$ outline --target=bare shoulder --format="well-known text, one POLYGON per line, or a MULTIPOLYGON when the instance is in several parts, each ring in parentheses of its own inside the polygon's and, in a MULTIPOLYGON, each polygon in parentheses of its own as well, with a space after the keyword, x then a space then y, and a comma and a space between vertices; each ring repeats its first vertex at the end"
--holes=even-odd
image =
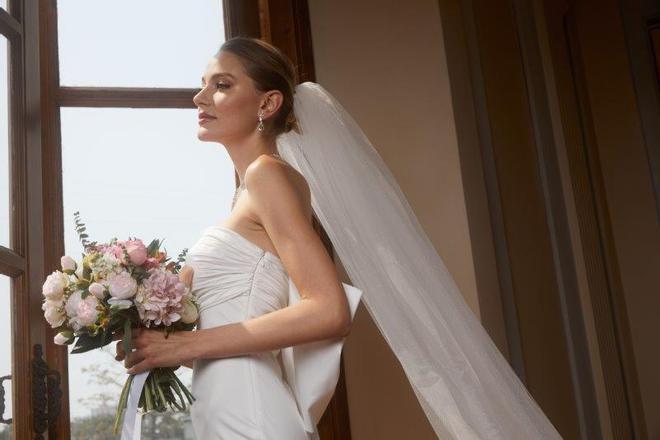
POLYGON ((298 202, 309 209, 311 219, 311 193, 307 182, 304 176, 288 163, 280 159, 264 154, 253 161, 246 170, 245 177, 246 189, 250 192, 259 191, 260 193, 268 195, 270 200, 277 200, 281 201, 294 195, 298 202))

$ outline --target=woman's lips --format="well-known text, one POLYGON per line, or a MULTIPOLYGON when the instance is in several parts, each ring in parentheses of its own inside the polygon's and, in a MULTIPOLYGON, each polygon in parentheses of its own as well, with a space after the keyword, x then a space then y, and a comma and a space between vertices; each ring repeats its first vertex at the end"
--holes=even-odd
POLYGON ((200 116, 198 119, 199 124, 201 125, 209 121, 216 119, 215 117, 207 116, 200 116))

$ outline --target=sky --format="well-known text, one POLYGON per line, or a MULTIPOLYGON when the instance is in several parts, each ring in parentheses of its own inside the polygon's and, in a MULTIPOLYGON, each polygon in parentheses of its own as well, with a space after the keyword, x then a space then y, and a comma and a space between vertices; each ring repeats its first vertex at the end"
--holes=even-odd
MULTIPOLYGON (((196 242, 204 228, 221 222, 228 216, 234 188, 234 168, 222 144, 198 141, 197 109, 171 109, 63 108, 61 114, 65 253, 78 260, 82 251, 74 227, 73 212, 79 211, 91 240, 104 242, 115 236, 119 238, 138 237, 147 242, 154 238, 164 239, 164 247, 173 258, 196 242)), ((109 1, 91 0, 58 0, 60 76, 62 86, 199 87, 201 77, 208 61, 224 41, 221 0, 200 0, 185 3, 172 0, 109 1)), ((112 358, 113 346, 105 353, 101 351, 69 355, 69 369, 71 417, 88 415, 92 409, 80 400, 103 389, 81 371, 86 366, 101 365, 112 370, 123 383, 125 372, 123 365, 112 358)), ((6 124, 0 124, 0 222, 0 244, 8 246, 8 136, 6 124)), ((9 279, 0 275, 0 377, 10 370, 9 333, 9 279)), ((7 84, 6 42, 0 37, 0 84, 7 84)), ((7 121, 7 87, 0 86, 0 119, 7 121)), ((184 367, 181 376, 184 383, 190 383, 191 371, 184 367)))

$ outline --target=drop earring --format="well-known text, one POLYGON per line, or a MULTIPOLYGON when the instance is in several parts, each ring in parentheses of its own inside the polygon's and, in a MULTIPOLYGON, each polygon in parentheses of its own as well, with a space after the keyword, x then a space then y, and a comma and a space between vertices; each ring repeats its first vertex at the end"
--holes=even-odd
POLYGON ((263 116, 261 112, 260 111, 258 115, 259 119, 259 122, 257 127, 260 132, 263 132, 264 128, 263 120, 263 116))

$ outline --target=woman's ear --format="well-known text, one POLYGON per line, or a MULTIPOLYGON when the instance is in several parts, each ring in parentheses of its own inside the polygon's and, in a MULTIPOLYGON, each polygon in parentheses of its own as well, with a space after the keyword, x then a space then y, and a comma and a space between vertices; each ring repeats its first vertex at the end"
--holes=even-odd
POLYGON ((278 90, 272 90, 267 92, 263 103, 261 107, 264 113, 264 116, 267 118, 275 114, 282 105, 283 97, 282 93, 278 90))

